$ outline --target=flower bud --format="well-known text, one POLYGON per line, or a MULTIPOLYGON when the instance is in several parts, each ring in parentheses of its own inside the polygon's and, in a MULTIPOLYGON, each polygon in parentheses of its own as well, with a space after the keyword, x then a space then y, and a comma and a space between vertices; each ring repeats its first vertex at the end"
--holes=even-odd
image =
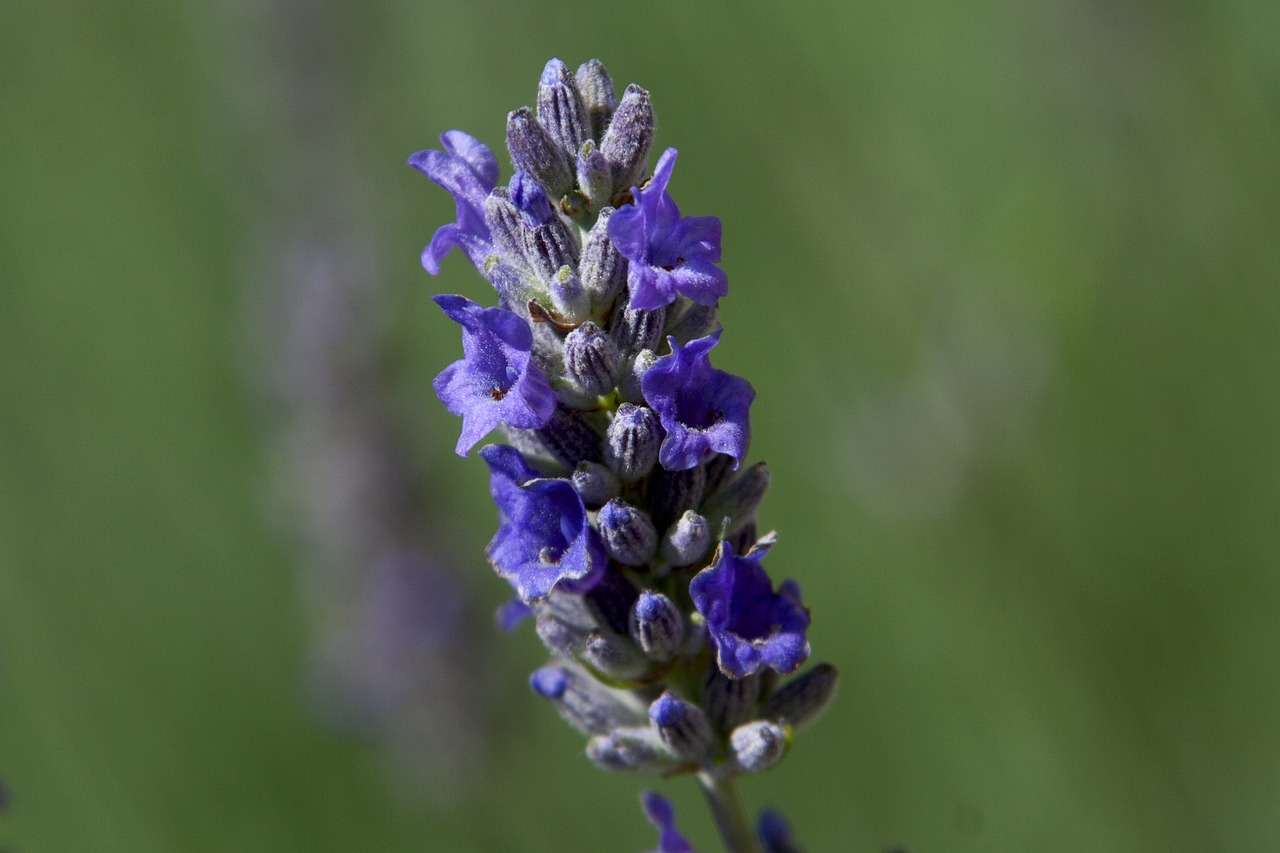
POLYGON ((650 668, 650 663, 639 651, 629 639, 612 633, 594 632, 586 637, 581 654, 582 661, 609 678, 624 681, 635 679, 644 674, 650 668))
POLYGON ((719 526, 726 517, 730 520, 729 525, 720 535, 726 538, 739 531, 748 523, 753 521, 757 510, 764 498, 769 484, 769 473, 765 462, 760 462, 748 469, 710 498, 704 506, 702 513, 714 526, 719 526))
POLYGON ((717 668, 713 668, 704 683, 701 703, 711 722, 721 731, 729 731, 756 716, 760 687, 760 679, 756 674, 742 678, 728 678, 717 668))
POLYGON ((618 634, 628 634, 630 614, 639 594, 635 586, 618 572, 606 572, 582 598, 584 606, 590 613, 596 624, 606 627, 618 634))
POLYGON ((562 663, 540 668, 531 675, 529 684, 534 692, 552 702, 564 720, 584 734, 603 734, 621 727, 641 724, 643 718, 639 711, 620 694, 600 683, 576 664, 562 663))
POLYGON ((647 513, 616 498, 603 505, 598 517, 600 533, 606 550, 611 557, 626 566, 641 566, 654 556, 657 544, 657 535, 652 521, 647 513))
POLYGON ((550 281, 548 288, 552 298, 553 305, 560 317, 569 322, 578 322, 588 316, 590 309, 590 300, 578 276, 569 265, 563 265, 557 271, 550 281))
POLYGON ((563 223, 556 217, 544 223, 524 230, 525 248, 525 255, 531 267, 543 282, 550 284, 561 269, 566 266, 572 268, 576 267, 579 255, 578 246, 563 223))
MULTIPOLYGON (((636 355, 625 369, 619 383, 618 390, 622 399, 637 404, 645 404, 642 389, 642 381, 644 374, 657 362, 657 357, 653 351, 646 349, 636 355)), ((626 360, 624 355, 624 365, 626 360)))
POLYGON ((680 567, 693 565, 707 554, 712 542, 711 530, 707 519, 692 510, 687 510, 676 523, 668 528, 661 543, 661 552, 664 560, 674 567, 680 567))
POLYGON ((665 595, 645 589, 640 595, 631 611, 630 632, 632 638, 640 648, 650 659, 661 662, 669 660, 678 649, 683 639, 683 618, 675 604, 665 595))
POLYGON ((588 508, 598 508, 611 499, 619 495, 621 486, 617 477, 607 466, 596 463, 582 462, 575 468, 571 477, 571 482, 588 508))
POLYGON ((608 205, 612 197, 612 173, 608 162, 593 140, 589 139, 577 151, 576 171, 579 190, 592 210, 600 210, 608 205))
POLYGON ((618 310, 610 332, 625 358, 633 358, 643 350, 656 350, 661 342, 667 310, 665 306, 653 310, 633 309, 628 304, 618 310))
POLYGON ((601 140, 616 106, 616 97, 612 80, 605 67, 598 59, 591 59, 578 68, 575 76, 577 84, 587 115, 588 137, 594 140, 601 140))
POLYGON ((676 755, 684 759, 697 760, 705 755, 711 743, 712 733, 709 723, 702 709, 681 699, 668 689, 649 706, 649 718, 656 727, 663 742, 676 755))
MULTIPOLYGON (((678 471, 669 471, 659 468, 650 484, 650 501, 653 511, 655 524, 662 529, 669 527, 689 509, 696 509, 701 501, 705 482, 705 473, 701 466, 678 471)), ((706 516, 714 524, 713 516, 706 516)))
POLYGON ((538 437, 547 450, 556 460, 569 469, 574 469, 581 461, 602 462, 601 437, 579 412, 558 405, 548 424, 536 431, 538 437))
POLYGON ((600 147, 612 169, 614 179, 613 184, 615 192, 627 189, 636 184, 644 172, 654 133, 654 118, 649 93, 634 83, 627 87, 613 115, 600 147))
POLYGON ((823 712, 834 697, 838 681, 838 672, 834 666, 822 662, 790 680, 770 696, 763 708, 763 717, 786 723, 797 729, 811 721, 823 712))
POLYGON ((562 658, 573 659, 580 650, 585 634, 575 629, 571 626, 551 616, 539 616, 536 621, 536 631, 538 636, 549 651, 562 658))
POLYGON ((621 356, 615 343, 594 323, 588 321, 569 333, 564 342, 564 355, 566 371, 570 379, 588 395, 602 395, 614 388, 621 365, 621 356))
POLYGON ((657 462, 663 434, 659 417, 651 408, 623 402, 619 407, 606 433, 604 452, 605 462, 616 472, 622 483, 631 483, 647 475, 657 462))
POLYGON ((773 766, 785 755, 788 744, 787 732, 780 726, 770 721, 758 720, 737 727, 730 735, 730 745, 734 754, 736 764, 745 772, 760 772, 773 766))
POLYGON ((525 239, 523 231, 521 212, 511 200, 509 190, 504 187, 498 187, 491 192, 485 200, 484 215, 486 225, 490 231, 494 245, 500 258, 507 263, 518 266, 525 266, 525 239))
POLYGON ((560 59, 552 59, 545 66, 540 79, 537 98, 537 119, 549 136, 566 152, 573 155, 588 136, 587 123, 587 113, 573 75, 560 59))
MULTIPOLYGON (((579 269, 583 284, 590 294, 593 306, 601 314, 611 305, 624 288, 627 275, 627 260, 617 251, 607 233, 608 220, 614 214, 614 208, 606 207, 601 210, 598 218, 584 242, 579 269)), ((634 358, 632 353, 627 359, 634 358)), ((614 334, 615 342, 619 341, 614 334)))
POLYGON ((647 726, 637 727, 619 727, 608 733, 595 736, 588 741, 586 752, 589 759, 602 769, 627 772, 662 772, 674 768, 679 762, 662 741, 657 731, 647 726))
POLYGON ((713 331, 717 324, 717 307, 700 305, 692 302, 669 327, 666 332, 683 344, 687 344, 691 340, 702 337, 713 331))
POLYGON ((529 173, 555 197, 559 198, 571 190, 574 180, 571 155, 561 148, 547 133, 529 107, 522 107, 508 114, 507 131, 507 146, 516 170, 529 173))

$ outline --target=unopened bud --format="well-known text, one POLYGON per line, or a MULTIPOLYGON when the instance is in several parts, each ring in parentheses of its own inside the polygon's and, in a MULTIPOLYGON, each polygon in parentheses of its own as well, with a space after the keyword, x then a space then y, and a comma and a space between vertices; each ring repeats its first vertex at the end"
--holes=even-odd
POLYGON ((834 697, 839 677, 835 667, 826 663, 821 663, 793 678, 772 694, 766 702, 762 712, 765 717, 786 723, 797 729, 811 721, 822 713, 834 697))
POLYGON ((609 678, 624 681, 635 679, 644 674, 650 668, 650 663, 629 639, 612 633, 595 632, 586 637, 582 651, 582 661, 609 678))
MULTIPOLYGON (((625 286, 627 274, 627 259, 620 254, 608 236, 607 229, 609 218, 614 214, 614 208, 606 207, 601 210, 598 218, 584 242, 579 269, 583 284, 590 294, 594 308, 601 313, 616 299, 625 286)), ((622 350, 623 346, 611 329, 611 334, 622 350)), ((624 356, 629 359, 634 357, 634 352, 624 356)))
POLYGON ((531 675, 529 684, 534 692, 552 702, 562 717, 573 727, 586 734, 603 734, 624 726, 639 725, 644 718, 639 711, 619 693, 603 685, 574 663, 541 667, 531 675))
POLYGON ((760 462, 748 469, 713 495, 703 507, 702 514, 717 526, 725 518, 730 519, 729 526, 719 534, 727 538, 740 530, 748 523, 753 521, 757 510, 765 497, 769 483, 769 473, 765 462, 760 462))
POLYGON ((712 540, 711 529, 707 519, 692 510, 687 510, 676 523, 670 526, 664 535, 661 545, 662 556, 671 566, 678 567, 693 565, 708 553, 712 540))
POLYGON ((521 212, 511 200, 509 190, 505 187, 498 187, 491 192, 485 201, 484 212, 485 223, 491 234, 494 245, 501 259, 507 263, 522 266, 526 265, 525 254, 525 239, 523 231, 521 212))
POLYGON ((598 463, 582 462, 575 468, 571 477, 571 482, 587 507, 594 509, 599 507, 619 494, 621 486, 617 477, 609 467, 598 463))
POLYGON ((619 395, 626 401, 638 404, 645 403, 642 388, 642 381, 644 374, 657 362, 657 357, 653 350, 646 349, 635 356, 625 368, 618 387, 619 395))
POLYGON ((515 168, 530 174, 557 199, 571 190, 574 178, 571 155, 549 136, 530 108, 522 107, 508 114, 507 131, 507 146, 515 168))
POLYGON ((553 305, 560 316, 568 322, 578 322, 586 317, 590 310, 590 300, 578 276, 570 266, 562 265, 549 283, 549 288, 553 305))
POLYGON ((553 617, 547 616, 540 616, 536 621, 536 632, 546 648, 555 655, 571 660, 580 650, 585 634, 569 625, 553 617))
POLYGON ((592 59, 578 67, 575 77, 582 100, 588 116, 588 137, 595 140, 601 140, 616 106, 616 97, 612 80, 605 67, 598 59, 592 59))
POLYGON ((730 735, 730 743, 737 766, 746 772, 760 772, 773 766, 785 755, 788 745, 787 733, 782 727, 770 721, 756 720, 737 727, 730 735))
POLYGON ((565 369, 568 375, 585 393, 592 395, 602 395, 614 388, 621 365, 621 357, 615 342, 594 323, 588 321, 569 333, 564 342, 565 369))
POLYGON ((674 768, 680 761, 662 741, 657 731, 647 726, 641 727, 619 727, 608 733, 595 736, 588 741, 586 752, 589 759, 598 766, 607 770, 630 772, 660 772, 674 768))
POLYGON ((560 270, 566 266, 572 268, 576 266, 579 255, 578 246, 562 222, 557 217, 545 223, 524 230, 525 254, 531 267, 543 282, 550 284, 560 270))
POLYGON ((632 609, 630 624, 630 633, 633 640, 650 659, 661 662, 669 660, 679 648, 683 640, 683 618, 675 604, 665 595, 645 589, 640 595, 632 609))
MULTIPOLYGON (((653 509, 655 525, 665 530, 688 510, 697 508, 702 498, 705 482, 705 473, 701 466, 679 471, 658 470, 650 485, 650 501, 653 509)), ((713 519, 713 515, 706 518, 713 519)))
POLYGON ((608 205, 612 197, 612 172, 608 162, 593 140, 587 139, 577 152, 576 165, 577 179, 579 190, 593 210, 599 210, 608 205))
POLYGON ((588 137, 586 109, 582 101, 575 78, 566 65, 560 59, 552 59, 545 66, 540 79, 537 98, 537 119, 552 140, 571 155, 575 154, 583 141, 588 137))
POLYGON ((721 731, 728 731, 757 716, 756 711, 760 689, 760 680, 757 674, 740 678, 728 678, 717 668, 713 668, 708 676, 703 688, 702 705, 712 723, 721 731))
POLYGON ((682 344, 709 334, 717 325, 717 306, 705 306, 692 302, 686 309, 671 325, 667 330, 667 334, 673 336, 682 344))
POLYGON ((629 403, 621 403, 607 431, 604 447, 605 462, 616 472, 623 483, 631 483, 647 475, 657 462, 663 434, 659 416, 650 408, 629 403))
POLYGON ((645 171, 647 157, 654 137, 654 118, 649 92, 632 83, 627 88, 613 115, 600 147, 613 170, 615 192, 634 186, 645 171))
POLYGON ((617 312, 610 331, 625 358, 634 356, 645 350, 656 350, 662 338, 667 310, 665 306, 652 310, 636 309, 625 303, 617 312))
POLYGON ((546 449, 556 460, 569 469, 574 469, 581 461, 602 462, 601 437, 579 412, 558 405, 547 425, 537 430, 537 435, 546 449))
POLYGON ((598 519, 601 537, 606 550, 613 559, 626 566, 641 566, 654 556, 657 545, 657 536, 653 522, 647 513, 615 498, 604 505, 599 513, 598 519))
POLYGON ((681 699, 670 691, 666 691, 649 706, 649 718, 657 728, 662 740, 674 754, 682 758, 696 760, 705 755, 711 743, 712 735, 710 725, 702 709, 681 699))

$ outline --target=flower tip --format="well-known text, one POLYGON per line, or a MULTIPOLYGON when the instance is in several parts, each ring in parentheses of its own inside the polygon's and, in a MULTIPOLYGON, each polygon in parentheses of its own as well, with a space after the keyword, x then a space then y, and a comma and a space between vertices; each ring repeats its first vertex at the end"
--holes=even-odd
POLYGON ((540 85, 545 86, 549 86, 554 85, 558 82, 572 76, 566 64, 558 58, 552 58, 545 65, 540 78, 540 85))

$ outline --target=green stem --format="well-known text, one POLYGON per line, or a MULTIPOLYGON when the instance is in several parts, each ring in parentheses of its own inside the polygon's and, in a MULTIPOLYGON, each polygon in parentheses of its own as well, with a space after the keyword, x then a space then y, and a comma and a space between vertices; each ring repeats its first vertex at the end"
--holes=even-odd
POLYGON ((698 774, 697 779, 714 819, 718 831, 727 853, 764 853, 756 836, 752 822, 732 776, 716 778, 704 772, 698 774))

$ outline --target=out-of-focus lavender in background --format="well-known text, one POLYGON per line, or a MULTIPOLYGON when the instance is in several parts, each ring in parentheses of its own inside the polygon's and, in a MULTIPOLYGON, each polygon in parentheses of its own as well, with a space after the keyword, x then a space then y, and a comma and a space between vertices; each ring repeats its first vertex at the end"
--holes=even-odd
POLYGON ((460 797, 483 770, 492 701, 485 673, 491 621, 479 613, 451 553, 438 492, 431 492, 431 462, 413 449, 432 442, 426 424, 411 422, 398 394, 388 311, 396 300, 379 260, 389 249, 378 242, 378 214, 361 164, 349 146, 349 129, 359 121, 346 94, 345 57, 351 53, 336 4, 314 0, 271 0, 261 3, 227 2, 226 61, 236 65, 224 78, 241 83, 226 95, 243 125, 243 155, 259 161, 244 170, 266 184, 243 194, 250 227, 243 258, 247 335, 246 371, 260 401, 274 512, 292 544, 315 635, 306 693, 317 715, 341 731, 383 739, 391 768, 406 788, 439 803, 460 797), (293 140, 289 148, 259 144, 272 136, 293 140))

